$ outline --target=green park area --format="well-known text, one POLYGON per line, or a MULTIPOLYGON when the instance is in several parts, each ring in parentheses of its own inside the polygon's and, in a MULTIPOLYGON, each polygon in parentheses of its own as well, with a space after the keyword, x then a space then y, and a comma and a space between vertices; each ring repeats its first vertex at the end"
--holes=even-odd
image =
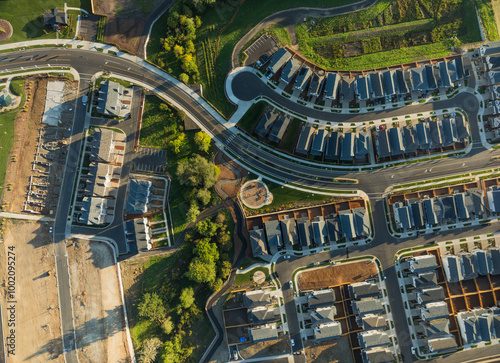
MULTIPOLYGON (((11 43, 37 39, 56 39, 56 33, 45 28, 42 17, 44 12, 57 7, 63 11, 65 1, 69 7, 73 7, 82 8, 90 12, 91 10, 91 0, 67 0, 63 1, 49 0, 40 1, 18 0, 2 0, 0 4, 0 19, 4 19, 10 22, 13 28, 13 35, 9 40, 2 43, 11 43)), ((76 17, 72 16, 68 20, 70 29, 65 33, 61 33, 62 37, 70 36, 71 30, 76 27, 76 17)))
POLYGON ((468 43, 481 41, 480 27, 476 15, 475 7, 478 7, 486 38, 490 40, 499 40, 490 0, 443 0, 439 1, 425 0, 418 1, 398 0, 381 0, 367 10, 329 18, 312 19, 297 25, 295 29, 301 52, 310 60, 326 69, 352 70, 357 69, 370 69, 411 62, 422 59, 443 57, 450 55, 452 51, 468 43))
MULTIPOLYGON (((213 292, 219 290, 231 271, 232 231, 227 214, 217 214, 199 222, 185 237, 182 247, 174 254, 167 256, 157 256, 147 260, 140 267, 139 283, 127 290, 127 294, 134 294, 137 298, 136 302, 128 305, 130 330, 136 354, 141 362, 198 362, 213 338, 215 334, 209 320, 204 311, 205 302, 213 292)), ((130 296, 126 296, 128 302, 132 300, 130 296)))
POLYGON ((169 199, 175 241, 190 222, 195 221, 200 212, 205 208, 218 203, 220 199, 213 187, 219 174, 219 169, 210 161, 213 154, 213 149, 210 138, 207 134, 199 131, 184 131, 184 113, 168 105, 156 96, 151 95, 146 97, 140 139, 140 145, 156 148, 166 149, 168 161, 167 170, 172 178, 169 199))

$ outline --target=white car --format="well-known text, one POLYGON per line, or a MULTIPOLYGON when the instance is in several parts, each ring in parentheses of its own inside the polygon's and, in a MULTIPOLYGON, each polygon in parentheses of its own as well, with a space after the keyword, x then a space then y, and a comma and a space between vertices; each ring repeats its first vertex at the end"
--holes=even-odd
POLYGON ((294 339, 291 339, 291 346, 294 347, 295 345, 294 339))
POLYGON ((290 288, 293 288, 293 282, 291 281, 289 281, 290 288))
POLYGON ((286 255, 285 254, 284 259, 290 259, 290 255, 286 255))

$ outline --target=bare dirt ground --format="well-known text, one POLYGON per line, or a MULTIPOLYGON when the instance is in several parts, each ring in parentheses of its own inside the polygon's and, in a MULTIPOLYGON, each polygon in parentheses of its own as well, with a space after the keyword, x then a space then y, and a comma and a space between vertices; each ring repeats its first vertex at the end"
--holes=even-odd
POLYGON ((94 13, 100 15, 107 16, 106 37, 105 39, 106 43, 114 43, 121 49, 136 53, 139 43, 139 39, 149 16, 160 3, 164 2, 161 0, 144 0, 140 1, 134 0, 93 0, 94 13))
POLYGON ((71 239, 67 248, 70 268, 71 284, 79 362, 130 362, 126 338, 125 321, 119 284, 117 267, 114 262, 111 248, 106 243, 83 240, 71 239))
POLYGON ((16 341, 15 356, 8 357, 6 362, 59 362, 63 362, 60 320, 60 314, 58 306, 58 290, 56 284, 54 250, 48 231, 49 227, 42 223, 9 220, 3 222, 4 229, 3 233, 4 241, 0 246, 0 253, 1 279, 4 293, 7 276, 6 267, 8 247, 14 247, 15 259, 15 274, 16 292, 14 299, 10 299, 5 293, 1 294, 2 311, 4 320, 3 325, 5 333, 7 328, 7 301, 12 300, 16 301, 16 341))
POLYGON ((299 290, 316 290, 324 288, 357 282, 360 282, 377 276, 378 269, 375 263, 371 261, 360 261, 362 262, 349 263, 332 266, 324 268, 315 269, 310 271, 306 271, 299 274, 298 279, 299 290))
POLYGON ((241 344, 238 347, 239 353, 243 359, 260 358, 284 354, 284 352, 290 352, 291 348, 288 337, 282 336, 280 339, 276 340, 261 342, 257 343, 241 344))
POLYGON ((321 343, 309 342, 305 342, 305 354, 308 362, 321 363, 353 363, 353 359, 349 342, 349 337, 346 335, 333 341, 319 342, 321 343))
POLYGON ((244 186, 241 190, 240 195, 241 198, 247 206, 257 208, 265 202, 267 198, 267 191, 265 187, 263 182, 259 181, 252 181, 244 186))
MULTIPOLYGON (((19 212, 23 211, 28 189, 30 176, 38 173, 32 170, 32 164, 34 160, 38 142, 39 131, 40 127, 50 127, 41 123, 45 105, 47 81, 65 81, 65 94, 71 94, 64 100, 74 105, 74 99, 68 100, 76 92, 77 83, 64 77, 27 77, 24 92, 30 99, 26 101, 26 112, 19 112, 16 118, 14 131, 15 137, 10 154, 6 172, 5 185, 11 188, 5 188, 2 197, 4 210, 11 212, 19 212)), ((54 187, 47 190, 53 194, 48 198, 47 208, 44 212, 49 212, 57 202, 58 194, 52 195, 58 191, 57 186, 62 177, 63 167, 58 167, 54 161, 48 181, 54 187)), ((74 110, 70 112, 62 112, 61 117, 66 126, 72 123, 74 110)), ((56 127, 62 137, 65 131, 61 127, 56 127)), ((60 155, 64 159, 66 155, 60 155)))

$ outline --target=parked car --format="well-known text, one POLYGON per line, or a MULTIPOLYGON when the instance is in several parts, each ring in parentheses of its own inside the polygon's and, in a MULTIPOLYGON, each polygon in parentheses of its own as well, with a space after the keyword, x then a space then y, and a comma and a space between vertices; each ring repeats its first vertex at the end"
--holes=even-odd
POLYGON ((295 345, 294 339, 291 339, 291 346, 294 347, 295 345))

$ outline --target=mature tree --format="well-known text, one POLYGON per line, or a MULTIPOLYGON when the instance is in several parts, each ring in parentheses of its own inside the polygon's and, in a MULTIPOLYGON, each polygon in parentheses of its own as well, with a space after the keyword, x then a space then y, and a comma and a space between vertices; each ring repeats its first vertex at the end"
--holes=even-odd
POLYGON ((170 316, 168 316, 162 324, 161 327, 163 331, 166 335, 168 335, 172 332, 174 325, 170 316))
POLYGON ((185 133, 179 133, 177 137, 173 140, 169 142, 169 145, 176 154, 180 153, 183 150, 187 143, 186 137, 185 133))
POLYGON ((175 45, 173 49, 174 53, 176 57, 176 58, 180 58, 185 52, 183 47, 179 45, 175 45))
POLYGON ((212 290, 217 291, 221 289, 223 284, 223 282, 221 278, 217 278, 209 284, 212 289, 212 290))
POLYGON ((181 184, 189 187, 210 189, 215 183, 220 173, 220 169, 208 160, 197 154, 190 159, 179 162, 177 170, 177 175, 181 184))
POLYGON ((180 303, 183 309, 187 309, 191 307, 193 304, 195 300, 194 296, 194 292, 193 288, 189 287, 184 289, 183 289, 180 296, 180 303))
POLYGON ((195 134, 194 139, 195 143, 200 151, 202 151, 206 153, 209 151, 211 143, 211 139, 209 135, 202 131, 200 131, 195 134))
POLYGON ((185 277, 189 278, 189 279, 198 283, 209 283, 214 281, 216 277, 216 268, 215 263, 209 263, 205 262, 201 259, 199 257, 195 257, 191 262, 185 277))
POLYGON ((215 219, 215 222, 220 225, 224 223, 226 221, 226 217, 225 214, 221 213, 218 213, 215 219))
POLYGON ((162 344, 162 342, 156 337, 152 338, 144 341, 142 349, 139 356, 139 362, 142 363, 153 363, 155 360, 157 353, 158 349, 162 344))
POLYGON ((230 262, 226 261, 222 261, 220 269, 222 278, 225 279, 229 276, 232 267, 230 262))
POLYGON ((184 83, 187 84, 188 84, 189 80, 189 76, 185 73, 181 73, 179 76, 179 80, 184 83))
POLYGON ((219 253, 216 244, 212 243, 211 242, 210 238, 202 238, 198 243, 194 249, 194 253, 204 262, 209 263, 215 263, 219 258, 219 253))
POLYGON ((183 347, 182 340, 182 336, 178 334, 171 339, 165 342, 163 346, 163 353, 161 357, 162 362, 177 363, 185 362, 192 353, 193 349, 192 347, 187 348, 183 347))
POLYGON ((154 293, 145 293, 142 300, 138 306, 139 316, 144 317, 142 318, 147 318, 152 321, 155 321, 161 324, 161 322, 165 319, 166 313, 165 306, 164 308, 163 302, 157 293, 153 292, 154 293))
POLYGON ((218 235, 217 239, 217 243, 218 243, 221 250, 221 251, 228 252, 231 248, 231 236, 227 233, 222 233, 218 235))
POLYGON ((204 237, 208 237, 210 238, 216 235, 217 231, 217 224, 213 223, 210 219, 204 219, 196 224, 195 229, 195 230, 200 236, 204 237))
POLYGON ((207 189, 201 189, 197 191, 196 196, 197 200, 204 206, 208 204, 210 202, 211 198, 211 192, 207 189))
POLYGON ((200 213, 200 211, 196 203, 192 203, 190 207, 190 208, 186 214, 186 217, 189 222, 196 222, 196 220, 198 216, 200 213))

